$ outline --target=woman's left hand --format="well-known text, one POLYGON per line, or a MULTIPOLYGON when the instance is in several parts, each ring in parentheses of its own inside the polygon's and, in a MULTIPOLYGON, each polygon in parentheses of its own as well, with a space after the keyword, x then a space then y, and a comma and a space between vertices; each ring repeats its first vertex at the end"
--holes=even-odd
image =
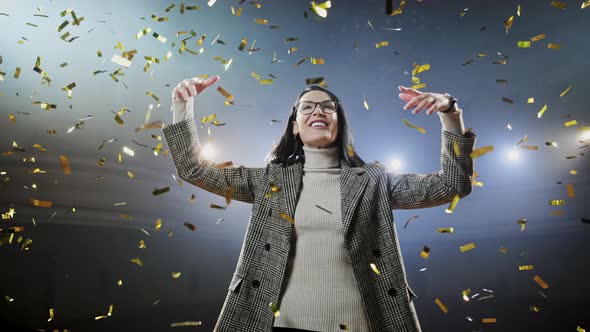
POLYGON ((407 102, 403 109, 408 110, 414 107, 413 114, 417 114, 421 109, 426 109, 426 114, 431 114, 437 111, 444 111, 448 109, 450 101, 445 95, 440 93, 424 92, 402 86, 399 86, 399 90, 403 93, 398 94, 401 99, 407 102))

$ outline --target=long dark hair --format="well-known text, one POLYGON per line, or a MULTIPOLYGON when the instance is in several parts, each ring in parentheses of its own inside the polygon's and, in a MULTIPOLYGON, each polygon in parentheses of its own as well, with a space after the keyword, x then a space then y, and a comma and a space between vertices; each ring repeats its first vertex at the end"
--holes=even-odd
MULTIPOLYGON (((301 92, 295 101, 295 105, 304 94, 310 91, 319 90, 324 92, 329 95, 332 100, 336 101, 337 105, 338 127, 338 134, 334 145, 338 146, 339 158, 344 160, 347 165, 351 167, 360 167, 366 163, 356 154, 353 143, 353 139, 343 107, 338 97, 328 90, 320 86, 312 85, 301 92), (349 153, 349 146, 352 151, 352 157, 349 153)), ((266 159, 273 163, 281 163, 284 167, 296 162, 304 162, 305 158, 303 148, 303 142, 298 134, 295 138, 292 133, 293 127, 293 122, 296 118, 297 114, 297 110, 293 105, 288 120, 284 127, 279 143, 273 147, 266 159)))

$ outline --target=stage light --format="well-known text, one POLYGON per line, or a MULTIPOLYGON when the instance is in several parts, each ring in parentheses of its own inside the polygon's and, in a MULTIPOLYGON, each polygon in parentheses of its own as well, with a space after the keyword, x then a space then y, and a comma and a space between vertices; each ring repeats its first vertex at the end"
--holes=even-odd
POLYGON ((211 158, 215 155, 215 151, 211 143, 207 143, 202 149, 202 154, 206 159, 210 159, 211 158))
POLYGON ((388 168, 394 171, 399 171, 401 168, 401 161, 399 159, 395 158, 391 160, 388 166, 390 167, 388 168))
POLYGON ((518 160, 519 158, 519 152, 516 147, 514 147, 509 151, 507 153, 507 159, 513 161, 518 160))

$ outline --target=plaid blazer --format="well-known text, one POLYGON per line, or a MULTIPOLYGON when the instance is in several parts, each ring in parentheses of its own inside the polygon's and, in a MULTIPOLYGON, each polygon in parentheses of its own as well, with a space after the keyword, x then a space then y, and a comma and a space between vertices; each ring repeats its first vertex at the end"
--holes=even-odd
MULTIPOLYGON (((390 172, 380 163, 367 163, 361 167, 350 167, 341 161, 341 216, 345 237, 345 243, 362 298, 371 332, 416 332, 421 330, 412 299, 416 296, 408 285, 392 212, 393 209, 411 209, 433 207, 451 202, 456 194, 463 198, 470 193, 472 188, 473 161, 470 155, 477 139, 469 128, 463 135, 442 131, 441 170, 428 174, 401 174, 390 172), (380 275, 372 270, 370 263, 375 263, 380 275), (458 156, 454 151, 454 141, 458 150, 458 156)), ((230 190, 232 199, 253 204, 252 210, 235 272, 229 285, 227 294, 214 330, 219 332, 232 331, 271 332, 275 314, 270 303, 280 310, 279 294, 292 244, 293 219, 302 181, 302 162, 285 167, 272 163, 260 168, 251 168, 242 166, 218 167, 200 156, 201 151, 194 119, 190 118, 167 126, 162 129, 171 152, 173 161, 180 178, 211 193, 223 196, 230 190), (270 191, 274 185, 279 190, 270 191)))

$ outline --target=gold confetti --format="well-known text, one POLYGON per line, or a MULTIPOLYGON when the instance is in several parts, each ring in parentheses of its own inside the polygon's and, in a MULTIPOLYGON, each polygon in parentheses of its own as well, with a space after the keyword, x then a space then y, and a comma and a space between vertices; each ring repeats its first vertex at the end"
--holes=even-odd
POLYGON ((167 39, 164 37, 155 32, 151 35, 155 38, 162 43, 165 44, 167 39))
POLYGON ((34 206, 46 208, 51 208, 52 204, 52 201, 44 201, 31 198, 29 198, 29 203, 34 206))
POLYGON ((540 34, 536 36, 530 38, 532 42, 535 42, 543 39, 547 36, 543 33, 541 34, 540 34))
POLYGON ((525 271, 532 270, 534 269, 533 265, 522 265, 518 267, 520 271, 525 271))
POLYGON ((470 300, 469 296, 471 293, 471 289, 467 289, 462 291, 462 297, 465 302, 468 302, 470 300))
POLYGON ((527 219, 518 219, 516 223, 521 225, 521 231, 524 231, 526 227, 527 219))
POLYGON ((268 25, 266 24, 268 24, 268 20, 267 19, 263 19, 257 18, 258 19, 254 19, 255 23, 260 24, 268 25))
POLYGON ((181 275, 181 272, 172 272, 171 275, 174 279, 178 279, 181 275))
POLYGON ((426 87, 426 83, 421 83, 423 84, 412 85, 411 88, 414 89, 421 89, 426 87))
POLYGON ((287 37, 286 39, 285 37, 285 42, 293 42, 298 40, 300 38, 296 37, 287 37))
POLYGON ((147 248, 145 244, 144 240, 140 240, 139 248, 142 249, 143 249, 147 248))
POLYGON ((575 196, 573 184, 572 183, 568 183, 566 186, 567 192, 569 197, 573 197, 575 196))
POLYGON ((65 156, 61 155, 60 157, 59 155, 61 166, 64 172, 64 174, 68 175, 71 174, 71 170, 69 164, 68 158, 65 156))
POLYGON ((535 98, 531 97, 527 99, 527 103, 534 103, 534 99, 535 98))
POLYGON ((270 309, 273 314, 275 318, 280 316, 280 312, 278 306, 275 302, 271 302, 269 305, 270 309))
POLYGON ((483 155, 488 153, 494 151, 494 147, 492 145, 488 145, 474 150, 470 153, 471 158, 474 159, 483 156, 483 155))
POLYGON ((346 330, 346 331, 350 330, 349 325, 343 324, 339 324, 340 329, 342 330, 346 330))
POLYGON ((558 44, 548 43, 548 46, 547 47, 551 49, 559 49, 562 47, 558 44))
POLYGON ((474 245, 476 244, 472 242, 473 243, 471 243, 461 246, 460 247, 461 252, 465 252, 473 249, 477 246, 474 245))
POLYGON ((311 1, 311 6, 313 11, 319 16, 323 18, 326 18, 328 13, 326 9, 331 8, 331 1, 329 0, 323 3, 317 4, 313 1, 311 1))
POLYGON ((575 175, 577 175, 578 171, 576 169, 572 169, 571 171, 570 169, 570 174, 575 175))
POLYGON ((511 28, 514 20, 514 16, 512 16, 508 18, 509 19, 505 21, 504 24, 506 32, 506 35, 511 28))
POLYGON ((415 125, 410 124, 407 119, 403 119, 404 124, 410 128, 413 128, 420 132, 420 133, 425 134, 426 132, 426 130, 425 129, 415 125))
POLYGON ((136 257, 138 258, 132 258, 130 261, 136 264, 141 267, 143 267, 143 263, 140 258, 136 257))
POLYGON ((453 146, 454 152, 457 157, 461 157, 459 156, 461 155, 458 143, 455 141, 453 141, 453 146))
POLYGON ((349 144, 347 144, 347 153, 349 157, 353 157, 354 156, 354 152, 353 147, 349 144))
POLYGON ((316 78, 309 78, 305 80, 306 84, 319 84, 324 82, 324 77, 318 77, 316 78))
POLYGON ((370 263, 370 265, 373 271, 378 275, 380 275, 381 274, 377 267, 375 263, 370 263))
POLYGON ((109 312, 108 310, 107 316, 109 316, 109 318, 112 314, 114 304, 113 306, 112 303, 109 307, 109 312))
POLYGON ((49 310, 49 317, 48 322, 52 321, 54 317, 54 310, 55 309, 51 308, 49 310))
POLYGON ((132 62, 127 59, 115 54, 115 55, 112 56, 111 61, 117 64, 128 68, 131 64, 131 63, 132 62))
POLYGON ((581 4, 581 9, 584 9, 590 6, 590 0, 586 1, 581 4))
POLYGON ((430 64, 427 64, 419 65, 415 63, 414 64, 414 68, 412 72, 412 76, 414 76, 423 72, 426 71, 430 70, 430 64))
POLYGON ((20 67, 16 67, 15 70, 15 72, 13 76, 16 79, 18 79, 20 74, 21 69, 20 67))
POLYGON ((160 230, 162 226, 162 222, 161 218, 158 218, 156 221, 155 231, 156 231, 160 230))
POLYGON ((430 252, 430 248, 426 246, 423 246, 423 250, 421 251, 420 256, 424 259, 428 259, 430 252))
POLYGON ((100 158, 97 163, 98 166, 103 166, 105 162, 105 158, 100 158))
POLYGON ((208 122, 212 121, 216 119, 216 114, 214 113, 208 116, 204 117, 201 118, 201 124, 204 125, 208 122))
POLYGON ((151 32, 153 30, 149 27, 140 31, 136 34, 136 39, 139 39, 145 35, 151 32))
POLYGON ((454 228, 452 227, 448 228, 439 228, 438 227, 437 232, 442 233, 454 233, 454 228))
POLYGON ((508 252, 508 248, 504 247, 500 247, 499 251, 505 254, 508 252))
POLYGON ((108 318, 108 317, 104 315, 99 315, 101 316, 97 316, 96 315, 95 320, 105 319, 108 318))
POLYGON ((531 310, 529 311, 535 312, 539 312, 541 311, 540 307, 532 306, 528 308, 531 310))
POLYGON ((541 287, 544 289, 547 289, 549 286, 540 276, 536 275, 533 278, 536 283, 541 287))
POLYGON ((168 186, 169 187, 160 188, 162 189, 157 189, 157 188, 152 192, 154 196, 156 196, 170 191, 170 187, 168 186))
POLYGON ((446 315, 448 312, 448 308, 443 304, 439 298, 437 298, 436 297, 435 302, 446 315))
POLYGON ((565 211, 553 211, 549 213, 554 216, 564 215, 565 213, 565 211))
POLYGON ((560 97, 562 97, 566 94, 571 90, 572 86, 571 85, 567 87, 560 95, 560 97))
POLYGON ((122 280, 118 280, 117 284, 118 286, 122 286, 123 285, 123 281, 122 280))
POLYGON ((286 213, 281 211, 280 210, 279 215, 280 217, 287 221, 291 224, 292 224, 293 226, 294 222, 293 218, 286 213))
POLYGON ((231 9, 232 15, 237 16, 241 16, 243 9, 242 7, 238 7, 237 11, 235 10, 233 6, 231 6, 231 9))
POLYGON ((563 124, 567 127, 578 124, 577 120, 572 120, 570 121, 566 122, 563 124))
POLYGON ((394 16, 402 13, 404 7, 406 3, 406 0, 401 0, 400 4, 398 8, 394 10, 393 7, 393 0, 386 0, 386 14, 392 16, 394 16))
POLYGON ((551 1, 551 6, 562 10, 566 9, 566 4, 565 2, 557 1, 551 1))
POLYGON ((370 108, 370 107, 367 102, 365 96, 363 96, 363 104, 365 108, 365 109, 369 110, 370 108))
MULTIPOLYGON (((578 325, 576 331, 579 332, 585 332, 587 331, 583 328, 579 326, 578 325)), ((590 1, 588 1, 582 4, 582 6, 584 6, 585 3, 587 5, 585 6, 590 6, 590 1)), ((585 7, 582 7, 582 9, 585 8, 585 7)))
POLYGON ((519 48, 530 48, 531 46, 531 41, 518 41, 518 44, 517 44, 519 48))
POLYGON ((377 43, 376 44, 376 48, 380 48, 386 46, 390 45, 389 44, 389 42, 387 41, 382 41, 377 43))
POLYGON ((545 142, 546 146, 552 146, 556 148, 558 148, 557 142, 545 142))
POLYGON ((549 203, 552 206, 560 206, 565 204, 565 200, 550 200, 549 203))
POLYGON ((482 322, 485 323, 496 323, 496 318, 482 318, 482 322))
POLYGON ((234 100, 234 96, 232 95, 221 87, 222 86, 218 86, 217 89, 217 91, 221 93, 224 97, 230 101, 232 101, 234 100))
POLYGON ((200 321, 186 321, 184 322, 178 322, 172 323, 171 322, 170 327, 181 327, 194 326, 198 326, 202 325, 202 322, 200 321))
POLYGON ((184 222, 184 226, 191 230, 192 231, 196 231, 197 229, 197 227, 191 223, 187 222, 184 222))
POLYGON ((541 118, 544 113, 547 109, 547 105, 544 105, 540 111, 538 112, 537 117, 540 118, 541 118))
POLYGON ((451 214, 449 213, 453 213, 454 210, 460 199, 460 197, 459 195, 455 195, 452 201, 447 209, 445 209, 445 212, 451 214))
POLYGON ((325 64, 325 60, 322 58, 315 58, 311 57, 310 60, 311 63, 315 65, 317 65, 315 64, 321 65, 325 64))
POLYGON ((235 192, 235 188, 233 187, 228 187, 225 193, 226 205, 229 205, 231 201, 231 199, 235 192))

